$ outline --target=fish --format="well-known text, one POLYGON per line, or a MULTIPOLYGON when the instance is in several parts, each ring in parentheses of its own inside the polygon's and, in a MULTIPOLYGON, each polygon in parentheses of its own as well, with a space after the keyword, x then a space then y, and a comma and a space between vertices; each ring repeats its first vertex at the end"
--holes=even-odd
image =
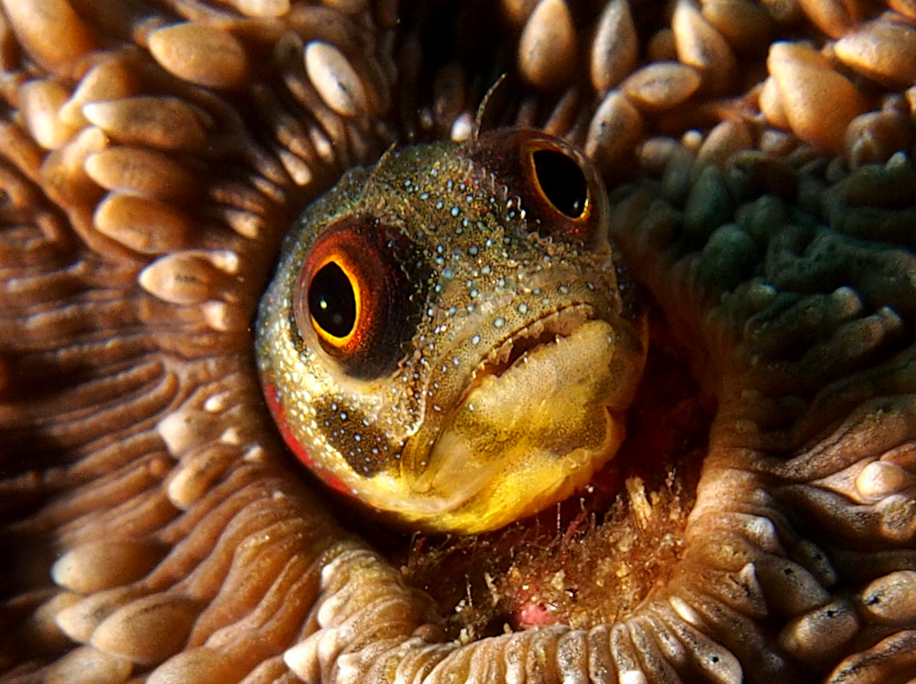
POLYGON ((331 486, 415 529, 466 534, 492 530, 558 502, 584 486, 623 443, 624 417, 633 399, 646 357, 647 323, 635 303, 624 304, 619 286, 608 234, 605 191, 596 167, 573 147, 535 131, 499 131, 469 141, 395 150, 370 170, 350 171, 340 184, 309 209, 286 239, 275 278, 261 302, 256 349, 267 400, 289 447, 331 486))

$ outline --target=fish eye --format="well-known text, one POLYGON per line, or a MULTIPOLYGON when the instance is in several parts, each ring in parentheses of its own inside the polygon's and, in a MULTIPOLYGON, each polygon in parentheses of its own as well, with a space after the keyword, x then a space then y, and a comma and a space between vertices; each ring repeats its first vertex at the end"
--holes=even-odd
POLYGON ((606 192, 598 169, 583 153, 565 141, 541 132, 528 129, 516 129, 509 132, 502 131, 483 134, 469 147, 468 155, 485 169, 505 187, 509 197, 518 199, 519 205, 523 210, 524 230, 556 242, 583 244, 588 248, 598 248, 606 238, 608 215, 606 192))
POLYGON ((400 342, 405 324, 409 283, 384 227, 356 217, 350 217, 327 229, 320 235, 305 256, 293 298, 293 312, 300 335, 310 346, 319 347, 350 375, 363 378, 376 377, 393 365, 400 350, 400 342))
POLYGON ((336 261, 328 261, 315 272, 308 285, 307 297, 312 326, 321 338, 336 346, 345 346, 356 327, 360 313, 360 283, 336 261))
POLYGON ((555 209, 570 219, 578 219, 585 213, 589 202, 588 184, 582 169, 577 162, 563 152, 553 149, 536 149, 531 154, 534 172, 533 176, 540 191, 555 209))

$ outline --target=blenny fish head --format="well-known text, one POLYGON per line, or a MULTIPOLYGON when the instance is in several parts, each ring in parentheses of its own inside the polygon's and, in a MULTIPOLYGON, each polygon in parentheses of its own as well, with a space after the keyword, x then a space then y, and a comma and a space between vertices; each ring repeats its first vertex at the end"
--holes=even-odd
POLYGON ((387 153, 375 167, 350 171, 338 185, 304 212, 286 238, 275 276, 260 305, 255 352, 268 404, 290 449, 328 484, 411 529, 473 533, 494 529, 541 510, 573 493, 611 458, 623 440, 625 419, 646 359, 646 321, 633 301, 609 240, 606 192, 596 169, 582 153, 565 142, 536 131, 513 129, 490 132, 467 142, 418 145, 387 153))

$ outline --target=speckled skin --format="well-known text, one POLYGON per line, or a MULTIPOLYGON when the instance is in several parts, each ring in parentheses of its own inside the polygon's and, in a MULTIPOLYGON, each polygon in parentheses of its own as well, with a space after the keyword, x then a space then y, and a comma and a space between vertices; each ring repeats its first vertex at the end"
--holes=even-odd
POLYGON ((589 161, 564 143, 533 131, 496 132, 462 145, 447 143, 407 148, 389 153, 375 169, 352 170, 332 192, 308 209, 288 236, 274 281, 263 300, 258 323, 257 356, 268 400, 287 441, 301 459, 330 484, 411 525, 428 529, 473 532, 497 527, 558 501, 583 484, 614 452, 623 438, 622 418, 633 397, 645 357, 645 327, 641 315, 620 296, 613 251, 607 241, 607 212, 602 182, 589 161), (387 264, 399 286, 380 307, 395 307, 403 314, 371 351, 371 369, 348 358, 336 359, 322 349, 311 326, 296 319, 296 300, 304 295, 300 275, 311 251, 344 223, 345 239, 361 240, 356 233, 382 236, 368 239, 365 258, 387 264), (529 152, 545 147, 563 150, 583 167, 590 195, 584 214, 574 221, 562 216, 539 191, 529 152), (513 343, 538 340, 512 370, 485 368, 488 363, 505 365, 513 343))

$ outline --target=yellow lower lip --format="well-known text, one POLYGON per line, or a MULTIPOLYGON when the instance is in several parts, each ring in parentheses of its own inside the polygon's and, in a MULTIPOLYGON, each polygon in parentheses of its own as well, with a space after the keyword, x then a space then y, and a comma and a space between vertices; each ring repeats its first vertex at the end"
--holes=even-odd
POLYGON ((468 394, 442 431, 431 452, 427 468, 411 487, 416 500, 428 500, 430 515, 438 529, 453 529, 468 533, 494 529, 539 510, 567 496, 584 484, 616 451, 625 436, 621 414, 628 407, 642 368, 642 355, 632 353, 630 341, 607 322, 594 319, 579 326, 572 334, 536 348, 499 376, 488 376, 468 394))

